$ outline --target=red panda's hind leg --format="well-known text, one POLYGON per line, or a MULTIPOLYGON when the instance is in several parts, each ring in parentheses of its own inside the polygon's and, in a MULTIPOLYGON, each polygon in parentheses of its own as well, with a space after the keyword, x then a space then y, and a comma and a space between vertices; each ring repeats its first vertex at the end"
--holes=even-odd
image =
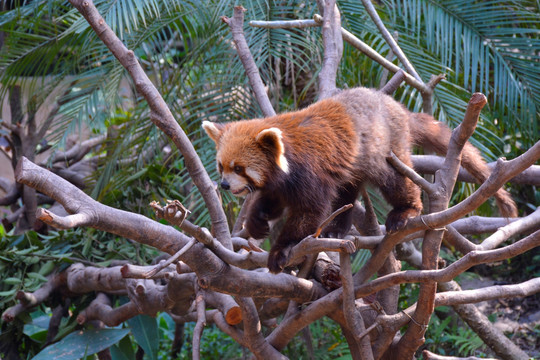
MULTIPOLYGON (((323 231, 323 237, 338 238, 344 238, 350 230, 352 223, 352 210, 347 210, 336 217, 323 231)), ((362 182, 357 183, 350 183, 339 189, 337 197, 333 204, 333 212, 343 206, 354 203, 357 199, 362 186, 362 182)))
POLYGON ((420 188, 409 179, 398 173, 394 169, 384 181, 380 188, 386 200, 394 207, 389 213, 385 224, 387 232, 393 232, 405 226, 410 218, 414 217, 420 214, 422 210, 421 193, 420 188))

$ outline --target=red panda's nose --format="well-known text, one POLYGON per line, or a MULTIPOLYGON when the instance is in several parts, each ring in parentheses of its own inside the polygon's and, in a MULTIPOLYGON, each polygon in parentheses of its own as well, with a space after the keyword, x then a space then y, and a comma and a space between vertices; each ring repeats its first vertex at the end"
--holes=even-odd
POLYGON ((222 180, 221 182, 221 186, 224 190, 228 190, 230 189, 230 185, 229 184, 226 180, 222 180))

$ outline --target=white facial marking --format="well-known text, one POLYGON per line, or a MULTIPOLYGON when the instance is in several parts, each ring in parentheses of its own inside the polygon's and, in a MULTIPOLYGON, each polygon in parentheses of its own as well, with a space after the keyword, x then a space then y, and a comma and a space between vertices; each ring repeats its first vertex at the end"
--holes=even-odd
POLYGON ((281 154, 278 159, 277 165, 278 163, 278 165, 284 172, 288 174, 289 172, 289 165, 287 160, 284 154, 281 154))
POLYGON ((249 191, 248 187, 248 183, 244 177, 235 173, 227 172, 228 173, 223 172, 223 179, 229 184, 231 193, 236 196, 242 196, 246 195, 249 191))
POLYGON ((262 182, 262 177, 260 173, 253 169, 249 167, 245 169, 246 174, 257 184, 261 184, 262 182))

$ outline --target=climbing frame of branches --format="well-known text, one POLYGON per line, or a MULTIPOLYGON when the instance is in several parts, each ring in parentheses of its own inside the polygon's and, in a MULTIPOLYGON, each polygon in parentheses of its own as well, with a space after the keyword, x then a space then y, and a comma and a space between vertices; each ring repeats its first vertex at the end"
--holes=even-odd
MULTIPOLYGON (((518 219, 478 218, 474 224, 463 217, 483 203, 504 184, 520 177, 537 181, 535 162, 540 158, 540 141, 514 160, 498 160, 490 177, 467 199, 451 208, 447 207, 456 179, 468 176, 460 172, 461 149, 473 132, 486 99, 481 93, 473 94, 462 123, 453 133, 448 152, 432 182, 428 182, 388 153, 388 161, 423 188, 432 205, 429 213, 411 219, 403 229, 387 235, 377 222, 368 195, 363 193, 364 206, 354 204, 356 230, 344 239, 323 239, 317 233, 307 237, 292 250, 288 264, 301 264, 297 273, 270 274, 265 270, 267 254, 243 234, 241 228, 248 197, 231 234, 215 188, 188 138, 139 64, 133 52, 124 46, 97 11, 91 0, 70 0, 129 73, 138 91, 148 102, 151 121, 169 136, 182 153, 186 166, 205 201, 212 220, 213 234, 186 219, 188 212, 179 201, 170 201, 164 206, 152 203, 157 216, 178 227, 181 231, 140 215, 112 208, 96 202, 75 186, 24 158, 18 163, 16 180, 62 203, 69 216, 62 216, 41 208, 36 215, 41 221, 61 229, 85 226, 109 232, 154 247, 171 256, 153 266, 125 265, 103 268, 75 264, 51 276, 48 282, 34 293, 18 292, 19 303, 4 312, 3 319, 7 321, 58 293, 71 296, 95 292, 96 298, 76 319, 81 324, 97 320, 107 326, 115 326, 138 314, 154 315, 167 311, 177 323, 196 322, 193 340, 193 358, 199 358, 199 347, 204 325, 213 323, 260 359, 284 358, 281 351, 303 328, 325 316, 339 323, 354 359, 410 359, 425 341, 424 334, 436 306, 451 306, 473 328, 498 357, 509 359, 527 359, 527 355, 492 325, 471 303, 492 299, 527 296, 540 291, 540 279, 532 279, 523 283, 463 291, 453 279, 474 265, 505 260, 540 246, 540 210, 518 219), (407 309, 398 309, 399 284, 416 283, 420 286, 419 300, 407 309), (446 267, 442 266, 439 255, 443 238, 464 255, 446 267), (351 272, 350 254, 360 248, 371 249, 371 257, 357 273, 351 272), (480 244, 474 244, 463 236, 480 228, 491 234, 480 244), (421 270, 403 272, 394 252, 396 248, 410 264, 421 270), (118 307, 111 306, 111 296, 127 295, 130 301, 118 307), (527 234, 510 245, 501 245, 513 235, 527 234), (411 240, 423 238, 421 253, 411 245, 411 240), (263 333, 262 325, 269 326, 263 333)), ((443 76, 438 74, 425 84, 384 27, 370 1, 361 0, 405 69, 400 69, 341 27, 339 10, 333 0, 318 3, 322 15, 310 20, 283 22, 252 22, 252 26, 275 27, 321 26, 325 53, 319 77, 319 99, 337 93, 336 77, 344 40, 396 75, 381 91, 391 94, 402 81, 420 90, 424 98, 424 111, 431 112, 431 93, 443 76)), ((265 116, 275 114, 244 37, 244 8, 235 6, 232 18, 224 17, 256 98, 265 116)), ((426 352, 425 357, 436 355, 426 352)))

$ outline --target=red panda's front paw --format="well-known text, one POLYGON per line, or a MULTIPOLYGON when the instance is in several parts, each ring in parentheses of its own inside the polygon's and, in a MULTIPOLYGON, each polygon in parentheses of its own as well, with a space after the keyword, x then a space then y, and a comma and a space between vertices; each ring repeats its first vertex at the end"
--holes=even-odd
POLYGON ((269 253, 267 266, 270 272, 276 274, 281 273, 287 263, 289 252, 290 254, 291 247, 288 246, 283 248, 278 246, 273 246, 269 253))

